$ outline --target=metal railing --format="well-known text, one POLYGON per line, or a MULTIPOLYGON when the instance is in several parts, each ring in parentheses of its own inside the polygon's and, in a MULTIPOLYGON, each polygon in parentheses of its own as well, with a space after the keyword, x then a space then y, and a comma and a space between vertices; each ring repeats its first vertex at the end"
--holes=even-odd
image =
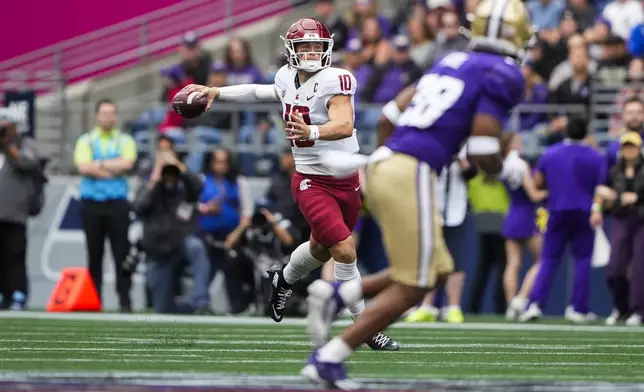
MULTIPOLYGON (((229 129, 220 130, 221 142, 217 144, 205 144, 189 128, 186 132, 186 143, 179 145, 178 149, 183 152, 189 152, 197 146, 203 151, 211 151, 220 146, 229 148, 239 153, 246 153, 258 155, 269 155, 278 154, 287 144, 283 134, 282 108, 281 104, 262 103, 239 105, 228 103, 217 103, 210 110, 231 114, 231 125, 229 129), (244 125, 244 115, 249 112, 268 113, 275 133, 275 142, 266 143, 262 134, 254 132, 249 140, 240 141, 239 134, 244 125)), ((515 109, 506 125, 506 129, 520 131, 524 142, 524 152, 530 156, 535 156, 542 152, 545 147, 544 140, 545 134, 535 131, 520 130, 519 117, 521 113, 568 114, 587 114, 587 108, 582 105, 538 105, 522 104, 515 109)), ((358 136, 362 153, 369 153, 375 149, 377 138, 373 114, 381 111, 382 105, 376 104, 359 104, 356 109, 358 136), (371 111, 370 122, 365 122, 365 112, 371 111)), ((69 117, 81 111, 85 112, 85 120, 83 126, 76 129, 68 129, 64 138, 66 144, 63 156, 70 160, 64 167, 72 170, 71 158, 75 140, 85 131, 93 126, 93 108, 88 105, 72 105, 67 108, 69 117)), ((138 103, 132 102, 120 104, 120 117, 125 118, 134 118, 141 113, 155 108, 160 111, 169 109, 166 105, 157 103, 138 103)), ((147 142, 138 146, 140 153, 152 152, 154 140, 158 132, 158 120, 162 117, 159 113, 157 121, 138 123, 140 132, 148 132, 147 142)), ((541 130, 548 130, 548 121, 542 124, 541 130)), ((128 129, 128 123, 123 124, 123 129, 128 129)), ((247 124, 245 131, 247 135, 249 128, 247 124)))
POLYGON ((273 15, 289 10, 292 6, 291 0, 187 0, 178 4, 161 9, 121 23, 80 36, 1 62, 0 70, 8 80, 24 78, 24 74, 40 71, 50 71, 64 75, 68 81, 72 82, 118 70, 130 66, 142 63, 175 50, 180 41, 180 35, 187 31, 193 31, 201 37, 207 38, 225 32, 229 32, 234 28, 273 15))
POLYGON ((612 116, 623 109, 618 104, 623 104, 623 100, 628 96, 629 91, 642 91, 644 88, 644 84, 640 83, 603 83, 598 80, 594 80, 591 96, 591 109, 592 117, 591 119, 593 128, 602 130, 613 131, 611 121, 612 116))

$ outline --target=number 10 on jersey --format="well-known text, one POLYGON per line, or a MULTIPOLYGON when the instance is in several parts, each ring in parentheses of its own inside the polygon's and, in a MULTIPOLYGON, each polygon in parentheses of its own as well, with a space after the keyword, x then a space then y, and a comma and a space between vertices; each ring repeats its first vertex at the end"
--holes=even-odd
MULTIPOLYGON (((286 122, 290 121, 290 115, 298 112, 302 117, 302 118, 307 125, 311 125, 310 114, 309 116, 310 110, 308 107, 302 106, 297 105, 285 104, 284 119, 286 122)), ((315 145, 315 141, 290 140, 291 146, 301 148, 311 147, 315 145)), ((291 137, 294 133, 290 133, 291 137)))

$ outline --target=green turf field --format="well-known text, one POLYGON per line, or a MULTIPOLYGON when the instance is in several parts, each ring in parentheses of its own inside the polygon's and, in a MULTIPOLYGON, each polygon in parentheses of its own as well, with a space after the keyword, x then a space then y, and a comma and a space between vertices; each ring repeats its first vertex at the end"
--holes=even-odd
MULTIPOLYGON (((0 373, 25 372, 184 372, 268 375, 297 375, 311 351, 303 320, 287 320, 279 325, 264 319, 247 319, 185 317, 167 318, 148 316, 91 315, 86 320, 74 315, 62 315, 70 319, 52 319, 44 314, 31 314, 27 319, 15 314, 1 313, 0 318, 0 373)), ((606 381, 644 383, 644 328, 492 323, 466 323, 462 327, 436 324, 424 326, 403 324, 388 331, 400 342, 401 350, 395 353, 377 352, 362 348, 349 362, 350 375, 358 377, 397 379, 407 378, 420 379, 428 378, 474 380, 543 381, 606 381)))

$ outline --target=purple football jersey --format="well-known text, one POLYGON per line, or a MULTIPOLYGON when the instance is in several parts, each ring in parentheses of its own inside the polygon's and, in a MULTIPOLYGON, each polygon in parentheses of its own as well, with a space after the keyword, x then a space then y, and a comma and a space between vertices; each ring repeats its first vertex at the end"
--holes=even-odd
POLYGON ((525 83, 519 64, 514 59, 495 54, 476 52, 451 52, 441 59, 420 79, 416 86, 416 91, 411 103, 399 119, 396 130, 385 144, 394 151, 409 155, 426 162, 437 172, 450 163, 470 135, 474 116, 480 113, 492 115, 503 124, 511 109, 522 101, 525 83))

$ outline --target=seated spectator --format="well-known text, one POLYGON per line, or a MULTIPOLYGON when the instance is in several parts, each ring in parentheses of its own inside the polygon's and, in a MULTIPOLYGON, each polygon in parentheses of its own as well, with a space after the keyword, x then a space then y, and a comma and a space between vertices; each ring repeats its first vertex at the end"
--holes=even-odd
MULTIPOLYGON (((622 109, 623 127, 615 132, 616 135, 621 135, 627 132, 635 132, 640 134, 644 134, 644 104, 642 100, 639 96, 631 96, 625 102, 622 109)), ((620 149, 619 141, 616 140, 609 143, 606 147, 605 152, 609 169, 614 166, 617 160, 620 149)))
POLYGON ((549 80, 552 72, 559 64, 566 60, 568 53, 568 44, 569 38, 564 38, 558 28, 540 30, 537 34, 538 41, 536 45, 539 49, 541 53, 541 57, 537 57, 533 58, 535 62, 535 69, 544 80, 549 80))
POLYGON ((357 104, 361 96, 362 90, 366 84, 372 72, 372 66, 369 64, 361 61, 361 57, 362 45, 359 38, 354 38, 349 41, 345 49, 342 67, 352 73, 356 77, 357 83, 357 88, 355 96, 355 103, 357 104))
MULTIPOLYGON (((573 68, 569 61, 566 58, 555 67, 550 75, 550 79, 548 81, 549 90, 556 90, 562 82, 571 77, 573 73, 573 68)), ((567 47, 568 54, 573 48, 587 48, 587 43, 583 36, 576 34, 568 38, 567 47)), ((598 68, 598 62, 594 59, 590 57, 588 65, 591 74, 594 74, 598 68)))
POLYGON ((359 36, 362 48, 361 51, 361 61, 364 63, 373 63, 375 55, 380 46, 388 45, 387 41, 383 37, 380 27, 376 18, 366 18, 361 25, 360 36, 359 36))
MULTIPOLYGON (((209 53, 200 49, 198 36, 192 32, 188 32, 182 38, 182 44, 179 49, 179 54, 182 62, 171 68, 176 68, 177 70, 172 72, 173 74, 180 75, 193 81, 197 84, 206 84, 208 80, 208 76, 212 60, 209 53)), ((168 95, 168 90, 176 88, 175 80, 163 72, 161 73, 165 80, 165 87, 161 95, 161 101, 165 102, 168 95)))
MULTIPOLYGON (((230 40, 226 49, 225 62, 227 69, 227 85, 254 84, 259 84, 264 83, 264 79, 258 67, 255 65, 251 55, 250 47, 248 41, 238 38, 234 38, 230 40)), ((256 138, 260 138, 260 145, 266 143, 271 143, 275 140, 277 132, 276 128, 272 126, 268 113, 262 112, 258 113, 249 111, 246 112, 238 111, 232 115, 239 116, 239 123, 240 127, 238 137, 238 142, 246 144, 251 144, 256 138)), ((255 160, 254 154, 245 154, 240 156, 245 173, 249 175, 255 174, 255 168, 253 164, 255 160)))
MULTIPOLYGON (((583 105, 588 110, 590 103, 590 88, 591 78, 588 65, 589 63, 588 50, 584 47, 571 49, 568 59, 573 69, 573 76, 565 80, 557 89, 551 92, 549 99, 550 104, 563 105, 583 105)), ((561 140, 563 137, 562 131, 568 126, 568 117, 569 113, 563 111, 553 116, 551 122, 551 131, 553 132, 549 145, 556 140, 561 140)), ((589 113, 584 113, 585 117, 589 113)))
POLYGON ((588 28, 592 26, 596 17, 597 13, 595 8, 592 3, 587 0, 569 0, 566 12, 570 12, 576 23, 579 31, 584 31, 588 28))
POLYGON ((374 0, 355 0, 349 17, 349 26, 350 26, 348 39, 356 37, 360 35, 359 33, 363 31, 363 23, 368 19, 374 18, 378 25, 382 38, 388 38, 391 34, 391 25, 388 19, 384 16, 379 14, 374 0))
POLYGON ((641 283, 644 278, 644 157, 641 152, 642 138, 637 132, 626 132, 620 139, 620 158, 610 171, 607 189, 597 191, 591 217, 591 224, 596 227, 602 224, 601 204, 608 204, 611 208, 610 240, 611 246, 611 254, 606 270, 606 279, 613 298, 614 310, 606 324, 614 324, 619 320, 626 320, 626 325, 640 325, 644 314, 644 287, 641 283))
POLYGON ((556 29, 559 25, 561 15, 565 7, 565 1, 561 0, 535 0, 527 3, 527 7, 530 17, 531 22, 536 25, 538 30, 549 29, 556 29))
POLYGON ((426 13, 426 5, 424 1, 414 0, 405 0, 399 2, 394 16, 391 20, 392 29, 391 30, 392 35, 405 35, 409 34, 409 27, 408 22, 414 19, 425 19, 426 13))
POLYGON ((166 77, 170 82, 167 86, 165 90, 167 94, 162 101, 167 105, 167 111, 165 116, 159 127, 159 132, 168 134, 168 136, 178 139, 183 138, 183 129, 185 118, 178 114, 172 109, 171 104, 175 95, 185 87, 190 84, 196 83, 193 79, 185 75, 185 74, 180 66, 172 66, 172 67, 161 70, 162 75, 166 77))
MULTIPOLYGON (((628 67, 627 76, 624 87, 621 87, 617 95, 616 95, 613 114, 611 114, 609 131, 611 135, 618 135, 622 127, 630 128, 627 124, 622 124, 622 110, 625 104, 625 101, 631 97, 639 97, 640 99, 644 99, 644 60, 640 58, 636 58, 631 60, 628 67)), ((637 130, 639 133, 639 128, 637 130)))
POLYGON ((602 56, 602 50, 601 45, 608 39, 611 34, 612 25, 606 18, 601 15, 597 17, 593 26, 584 31, 583 35, 588 45, 589 45, 590 57, 594 59, 600 59, 602 56))
POLYGON ((228 75, 228 84, 233 85, 259 83, 263 83, 263 78, 261 73, 254 63, 252 58, 248 41, 238 38, 232 38, 228 43, 226 48, 225 59, 228 75))
MULTIPOLYGON (((203 191, 200 198, 199 209, 202 215, 199 219, 199 228, 208 247, 212 268, 209 283, 213 279, 216 271, 224 268, 226 261, 226 250, 231 248, 231 243, 234 237, 233 232, 247 227, 253 212, 253 202, 248 183, 245 178, 239 175, 235 160, 230 152, 224 149, 217 149, 212 153, 207 167, 203 191)), ((236 283, 227 279, 227 288, 231 288, 236 283)), ((232 309, 236 309, 235 298, 230 298, 232 309)))
POLYGON ((637 0, 615 0, 608 3, 602 12, 602 16, 611 24, 611 33, 621 38, 625 41, 629 39, 632 29, 638 24, 644 22, 644 11, 641 2, 637 0))
POLYGON ((452 11, 446 11, 442 14, 441 21, 441 25, 436 38, 437 46, 430 56, 428 63, 430 66, 439 58, 452 51, 461 51, 466 50, 469 44, 469 38, 468 38, 460 32, 461 27, 460 22, 456 13, 452 11))
POLYGON ((410 57, 419 68, 424 69, 428 67, 430 59, 434 57, 433 53, 436 49, 436 44, 433 32, 423 16, 422 18, 413 18, 408 21, 407 25, 407 29, 410 41, 410 57))
MULTIPOLYGON (((228 68, 223 61, 217 61, 212 64, 211 68, 211 72, 209 76, 209 86, 223 87, 230 85, 229 81, 229 77, 228 68)), ((217 124, 221 123, 221 126, 214 126, 217 128, 230 129, 230 115, 220 119, 214 123, 217 124)))
POLYGON ((147 277, 154 308, 158 313, 175 313, 181 310, 175 301, 176 279, 183 269, 183 262, 186 258, 192 268, 194 279, 194 292, 191 310, 206 314, 212 314, 209 307, 210 301, 208 290, 210 282, 206 279, 209 275, 209 264, 203 241, 194 235, 197 212, 197 204, 202 186, 199 177, 188 171, 172 152, 166 151, 158 155, 149 181, 141 187, 133 204, 133 209, 143 223, 143 235, 140 246, 147 256, 147 277))
POLYGON ((625 41, 621 38, 617 36, 610 36, 607 40, 603 42, 601 46, 602 50, 602 54, 598 62, 599 67, 598 80, 601 83, 612 85, 622 83, 626 77, 627 73, 627 68, 630 62, 631 57, 627 50, 625 41))
POLYGON ((426 4, 427 6, 426 21, 434 33, 438 32, 442 26, 443 20, 442 20, 444 13, 449 12, 454 12, 453 3, 449 0, 427 0, 426 4))
POLYGON ((333 51, 340 51, 344 50, 349 34, 349 28, 346 22, 342 16, 338 14, 335 8, 334 0, 316 0, 315 8, 314 9, 317 19, 327 26, 334 39, 333 51))
POLYGON ((560 22, 559 26, 559 30, 561 35, 560 41, 563 46, 567 46, 569 38, 577 34, 580 30, 576 20, 573 13, 569 11, 566 11, 562 13, 560 22))
POLYGON ((402 35, 396 37, 393 41, 394 52, 389 55, 388 47, 383 46, 381 50, 383 54, 378 53, 374 63, 374 68, 361 97, 367 102, 382 103, 386 103, 394 99, 397 94, 407 86, 421 77, 424 72, 410 59, 409 46, 409 41, 407 37, 402 35))
MULTIPOLYGON (((367 77, 357 102, 374 103, 383 103, 388 102, 387 97, 393 98, 401 89, 412 82, 422 73, 409 58, 407 47, 408 41, 404 35, 396 38, 398 48, 394 50, 388 42, 383 41, 378 47, 371 64, 364 67, 368 67, 368 74, 360 75, 367 77)), ((373 132, 377 121, 380 116, 380 109, 362 107, 356 114, 356 128, 365 131, 373 132)), ((370 137, 370 133, 364 132, 358 137, 370 137)))

